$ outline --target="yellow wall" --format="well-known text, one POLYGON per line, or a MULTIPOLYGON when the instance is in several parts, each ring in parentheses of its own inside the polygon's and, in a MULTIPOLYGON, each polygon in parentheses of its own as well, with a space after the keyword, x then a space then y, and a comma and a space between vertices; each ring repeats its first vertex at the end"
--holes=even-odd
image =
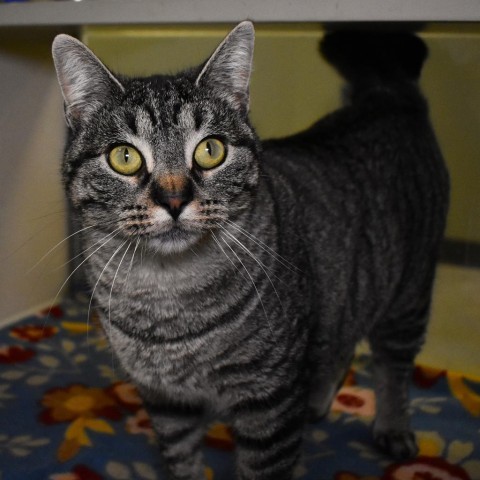
MULTIPOLYGON (((480 27, 473 25, 433 26, 421 33, 430 50, 430 56, 424 70, 422 85, 431 107, 432 120, 451 173, 452 181, 452 194, 447 236, 452 239, 480 242, 480 87, 480 27)), ((256 25, 257 34, 251 94, 251 118, 261 137, 281 136, 303 129, 320 117, 340 105, 341 79, 318 55, 318 42, 325 31, 318 25, 292 25, 286 26, 256 25)), ((119 73, 138 75, 175 72, 182 68, 198 64, 207 58, 232 26, 201 26, 169 27, 95 27, 84 30, 84 40, 110 68, 119 73)))
POLYGON ((0 325, 21 316, 27 311, 36 311, 41 307, 51 304, 66 276, 67 243, 60 244, 43 262, 31 269, 45 253, 66 236, 66 211, 60 177, 60 164, 63 150, 65 127, 63 116, 63 103, 51 59, 51 38, 40 38, 30 35, 26 38, 0 34, 0 172, 0 325))

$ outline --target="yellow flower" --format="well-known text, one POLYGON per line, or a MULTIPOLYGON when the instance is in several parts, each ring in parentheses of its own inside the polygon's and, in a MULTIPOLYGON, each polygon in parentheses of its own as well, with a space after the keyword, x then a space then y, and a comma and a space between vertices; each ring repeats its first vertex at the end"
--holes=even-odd
POLYGON ((433 457, 437 457, 441 456, 444 450, 445 446, 445 442, 436 431, 417 431, 416 436, 417 443, 419 450, 419 455, 424 456, 433 457))
POLYGON ((92 328, 90 325, 83 322, 62 321, 61 324, 62 327, 72 334, 84 334, 90 331, 92 328))
POLYGON ((448 371, 447 378, 451 392, 455 397, 471 415, 476 417, 480 416, 480 396, 468 387, 463 376, 448 371))
POLYGON ((46 393, 42 400, 42 404, 45 408, 40 416, 42 422, 48 424, 70 421, 80 418, 86 418, 105 417, 114 420, 118 420, 122 415, 114 398, 109 395, 101 388, 87 387, 80 385, 72 385, 65 388, 59 388, 53 389, 46 393))
POLYGON ((213 470, 209 467, 205 467, 205 472, 204 470, 206 480, 214 480, 214 474, 213 470))

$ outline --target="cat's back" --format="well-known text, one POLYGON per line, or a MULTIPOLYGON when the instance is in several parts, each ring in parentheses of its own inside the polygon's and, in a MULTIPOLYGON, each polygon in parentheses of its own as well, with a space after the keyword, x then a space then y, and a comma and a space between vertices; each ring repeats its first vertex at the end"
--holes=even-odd
POLYGON ((431 270, 443 230, 448 200, 448 175, 428 117, 428 106, 414 81, 402 79, 369 85, 355 91, 350 104, 327 116, 305 131, 287 138, 268 141, 263 144, 265 174, 270 177, 277 200, 283 204, 283 210, 304 232, 310 262, 317 267, 313 281, 319 292, 329 291, 319 308, 324 308, 328 302, 338 305, 328 307, 344 311, 345 305, 351 304, 361 318, 380 315, 382 298, 391 300, 406 277, 411 280, 412 290, 427 281, 425 272, 431 270))
POLYGON ((318 234, 318 228, 337 229, 342 236, 359 218, 364 228, 373 228, 377 221, 401 228, 419 228, 423 221, 412 212, 422 210, 427 217, 430 209, 438 208, 440 218, 446 209, 448 194, 448 175, 429 119, 428 105, 418 85, 421 69, 427 54, 426 46, 420 38, 407 34, 369 34, 341 32, 327 35, 321 46, 322 54, 347 80, 346 96, 347 104, 342 108, 328 115, 303 132, 285 138, 263 142, 265 172, 278 184, 277 193, 281 198, 286 188, 280 186, 281 182, 288 184, 294 198, 291 202, 305 218, 318 234))

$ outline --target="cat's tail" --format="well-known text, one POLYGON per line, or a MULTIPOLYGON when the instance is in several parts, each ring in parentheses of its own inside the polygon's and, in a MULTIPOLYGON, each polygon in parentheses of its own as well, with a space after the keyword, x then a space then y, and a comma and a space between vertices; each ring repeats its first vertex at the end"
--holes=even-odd
POLYGON ((320 50, 325 59, 336 68, 339 72, 353 87, 375 84, 396 83, 406 81, 417 81, 420 75, 422 67, 428 53, 425 43, 417 36, 407 33, 380 33, 355 31, 337 31, 326 35, 320 45, 320 50))

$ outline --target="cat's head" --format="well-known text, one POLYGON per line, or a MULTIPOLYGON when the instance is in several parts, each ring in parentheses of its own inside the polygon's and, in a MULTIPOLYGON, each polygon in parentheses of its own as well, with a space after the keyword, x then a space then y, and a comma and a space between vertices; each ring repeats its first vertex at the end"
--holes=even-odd
POLYGON ((63 176, 67 192, 84 225, 126 237, 141 238, 154 250, 164 254, 181 252, 205 238, 211 230, 249 207, 258 179, 257 138, 248 120, 249 88, 255 30, 250 22, 242 22, 230 33, 204 65, 172 76, 158 76, 143 78, 124 78, 111 73, 90 50, 77 40, 65 35, 57 36, 53 44, 53 57, 65 103, 65 112, 69 133, 63 167, 63 176))

